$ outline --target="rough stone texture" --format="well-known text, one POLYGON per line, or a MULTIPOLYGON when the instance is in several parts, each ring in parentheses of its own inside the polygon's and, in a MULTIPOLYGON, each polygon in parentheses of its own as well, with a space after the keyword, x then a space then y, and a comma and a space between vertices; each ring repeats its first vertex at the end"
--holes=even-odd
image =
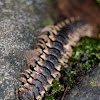
POLYGON ((86 76, 82 77, 81 77, 80 81, 81 83, 73 88, 71 91, 72 92, 68 95, 65 95, 67 96, 63 99, 66 100, 100 100, 100 67, 96 67, 96 68, 91 71, 93 72, 88 73, 86 76))
POLYGON ((35 35, 40 33, 41 28, 43 28, 43 22, 45 25, 45 20, 47 19, 49 15, 47 13, 46 9, 45 0, 0 0, 0 100, 16 100, 15 97, 14 93, 16 85, 20 83, 16 80, 16 79, 18 75, 16 74, 18 73, 22 71, 22 70, 26 68, 26 63, 22 55, 23 50, 28 49, 30 49, 30 46, 34 44, 35 35))

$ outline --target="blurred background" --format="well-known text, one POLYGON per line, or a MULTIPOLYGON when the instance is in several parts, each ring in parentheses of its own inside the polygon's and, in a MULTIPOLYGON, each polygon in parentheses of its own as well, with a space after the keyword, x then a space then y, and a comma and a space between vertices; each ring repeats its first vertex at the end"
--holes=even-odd
MULTIPOLYGON (((53 8, 54 8, 52 12, 51 9, 49 9, 51 13, 51 16, 56 20, 58 20, 60 18, 64 19, 62 18, 68 18, 73 16, 74 17, 79 16, 84 19, 88 21, 90 23, 98 30, 98 28, 100 25, 100 0, 83 0, 85 1, 81 0, 48 0, 53 3, 51 3, 52 5, 52 7, 50 5, 49 7, 53 8), (58 14, 59 18, 56 18, 57 16, 57 12, 58 14), (56 10, 56 14, 55 12, 56 10)), ((96 31, 95 35, 97 33, 96 31)))

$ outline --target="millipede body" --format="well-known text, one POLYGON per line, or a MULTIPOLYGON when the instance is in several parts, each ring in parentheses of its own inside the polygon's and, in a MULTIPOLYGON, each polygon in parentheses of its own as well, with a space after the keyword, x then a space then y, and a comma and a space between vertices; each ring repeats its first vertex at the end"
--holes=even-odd
POLYGON ((53 80, 53 79, 58 78, 58 80, 61 75, 60 74, 61 65, 64 64, 65 58, 68 59, 72 54, 72 46, 75 46, 82 36, 92 36, 93 30, 91 25, 90 25, 85 21, 79 18, 71 18, 68 20, 63 21, 65 22, 60 22, 60 23, 56 25, 51 27, 47 27, 43 30, 45 34, 41 35, 37 37, 37 48, 33 50, 28 50, 24 52, 24 56, 27 61, 28 65, 28 69, 21 73, 23 76, 18 79, 22 82, 22 85, 19 85, 19 87, 17 87, 15 92, 17 97, 21 100, 32 100, 36 99, 38 100, 42 98, 49 87, 49 84, 52 84, 53 80))

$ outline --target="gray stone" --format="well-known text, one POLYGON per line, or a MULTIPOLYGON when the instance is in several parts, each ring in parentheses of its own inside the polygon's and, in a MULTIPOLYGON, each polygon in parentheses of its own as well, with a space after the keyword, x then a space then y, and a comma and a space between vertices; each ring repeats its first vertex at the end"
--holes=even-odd
POLYGON ((65 95, 67 96, 63 99, 65 100, 100 100, 100 67, 96 67, 96 68, 91 71, 93 72, 88 73, 86 76, 82 77, 79 79, 80 83, 79 85, 74 86, 74 87, 69 94, 70 95, 65 95))
POLYGON ((22 54, 25 49, 30 49, 31 45, 35 44, 34 43, 34 39, 35 39, 37 34, 40 34, 40 30, 44 27, 43 22, 45 25, 45 21, 49 16, 46 10, 47 9, 46 6, 45 0, 0 0, 0 100, 16 100, 15 97, 14 93, 16 85, 20 84, 19 83, 19 81, 15 79, 19 76, 17 74, 22 71, 26 68, 26 62, 23 57, 22 54))

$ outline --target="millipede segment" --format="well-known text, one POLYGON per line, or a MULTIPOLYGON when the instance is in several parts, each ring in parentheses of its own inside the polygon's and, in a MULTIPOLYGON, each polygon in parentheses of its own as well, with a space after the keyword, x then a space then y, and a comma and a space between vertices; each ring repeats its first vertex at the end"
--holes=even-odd
POLYGON ((45 31, 46 34, 44 34, 40 36, 37 37, 37 48, 33 50, 28 50, 24 52, 24 56, 28 64, 28 69, 21 73, 19 74, 24 75, 18 79, 23 83, 18 87, 17 87, 15 92, 17 97, 21 100, 32 100, 36 99, 38 100, 44 96, 46 90, 47 91, 49 87, 49 84, 53 84, 52 83, 55 78, 59 78, 61 76, 60 73, 61 65, 64 64, 65 57, 66 58, 68 59, 72 54, 72 46, 75 46, 82 36, 92 36, 92 27, 85 21, 79 18, 70 18, 70 19, 60 23, 50 28, 46 28, 45 31))

